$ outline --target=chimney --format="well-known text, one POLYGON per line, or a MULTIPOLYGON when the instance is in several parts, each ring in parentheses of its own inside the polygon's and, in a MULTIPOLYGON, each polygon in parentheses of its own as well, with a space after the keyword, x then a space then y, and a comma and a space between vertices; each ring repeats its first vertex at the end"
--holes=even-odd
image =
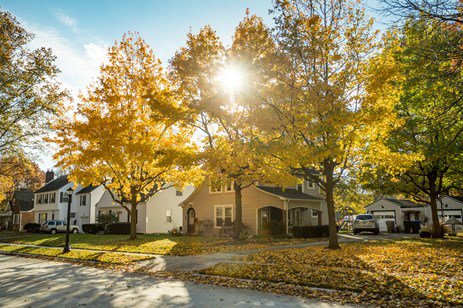
POLYGON ((53 170, 47 170, 45 176, 45 182, 48 183, 53 180, 55 175, 53 170))

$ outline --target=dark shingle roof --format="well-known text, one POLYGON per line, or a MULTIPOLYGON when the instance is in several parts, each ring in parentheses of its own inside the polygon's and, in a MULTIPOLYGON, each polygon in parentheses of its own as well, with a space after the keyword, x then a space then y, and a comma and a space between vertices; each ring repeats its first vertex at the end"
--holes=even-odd
POLYGON ((69 183, 68 177, 66 174, 55 179, 48 183, 47 184, 36 191, 34 192, 37 193, 52 191, 57 190, 69 183))
POLYGON ((461 202, 463 202, 463 196, 449 196, 452 198, 457 200, 461 202))
POLYGON ((424 205, 415 203, 413 201, 404 199, 400 199, 386 198, 386 200, 387 200, 394 203, 398 205, 402 208, 409 208, 424 207, 424 205))
POLYGON ((286 199, 310 200, 323 200, 321 199, 316 197, 308 194, 303 193, 295 189, 290 189, 288 188, 283 190, 283 189, 279 187, 275 187, 257 186, 259 189, 269 193, 275 195, 282 197, 286 199))
POLYGON ((90 185, 88 186, 83 188, 76 193, 76 194, 80 194, 89 193, 93 191, 95 189, 99 187, 97 186, 90 185))
POLYGON ((20 205, 19 206, 19 210, 22 211, 28 211, 32 209, 33 208, 33 204, 34 194, 32 191, 15 191, 13 197, 16 201, 16 204, 20 205))

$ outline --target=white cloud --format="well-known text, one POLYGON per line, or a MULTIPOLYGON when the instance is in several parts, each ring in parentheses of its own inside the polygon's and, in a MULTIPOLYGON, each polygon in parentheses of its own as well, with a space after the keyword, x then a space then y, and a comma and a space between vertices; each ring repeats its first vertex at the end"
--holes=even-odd
POLYGON ((59 79, 65 87, 72 91, 72 94, 76 97, 79 89, 84 89, 87 84, 91 82, 92 78, 96 77, 99 71, 99 66, 105 61, 106 55, 106 46, 101 43, 96 43, 92 42, 84 44, 80 44, 61 35, 57 29, 48 27, 42 28, 26 22, 21 22, 28 32, 35 34, 35 38, 30 43, 30 48, 48 47, 52 48, 54 54, 57 58, 56 63, 61 71, 59 79))
MULTIPOLYGON (((29 48, 34 49, 41 47, 47 47, 52 48, 54 54, 57 58, 55 63, 61 71, 58 77, 64 88, 68 89, 71 93, 73 99, 78 100, 78 95, 80 90, 84 90, 89 83, 98 76, 100 65, 106 61, 106 56, 107 44, 101 41, 93 42, 81 42, 72 38, 68 38, 63 36, 58 29, 50 27, 40 27, 23 20, 20 20, 22 26, 29 32, 35 35, 34 39, 29 44, 29 48)), ((50 168, 53 164, 51 156, 53 151, 45 153, 45 151, 39 155, 37 162, 42 169, 50 168)))
POLYGON ((99 66, 107 61, 107 53, 108 51, 106 46, 101 45, 93 43, 89 43, 84 45, 85 53, 86 55, 90 60, 93 64, 99 66))
POLYGON ((63 12, 60 10, 56 10, 54 11, 53 12, 54 16, 64 25, 69 27, 74 32, 78 32, 77 24, 78 24, 77 20, 67 15, 63 12))

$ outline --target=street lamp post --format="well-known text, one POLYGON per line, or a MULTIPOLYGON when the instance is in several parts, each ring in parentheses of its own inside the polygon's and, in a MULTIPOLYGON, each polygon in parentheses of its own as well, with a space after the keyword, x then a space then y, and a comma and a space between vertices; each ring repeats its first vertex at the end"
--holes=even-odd
POLYGON ((67 219, 66 230, 66 236, 65 245, 63 250, 63 254, 64 253, 70 252, 71 249, 70 244, 69 233, 70 235, 70 219, 71 203, 73 191, 72 187, 69 187, 66 191, 66 193, 68 197, 67 219))

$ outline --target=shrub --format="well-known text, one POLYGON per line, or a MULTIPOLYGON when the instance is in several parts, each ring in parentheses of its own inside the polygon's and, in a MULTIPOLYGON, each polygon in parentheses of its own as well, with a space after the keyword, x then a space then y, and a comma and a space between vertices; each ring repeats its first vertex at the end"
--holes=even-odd
POLYGON ((421 230, 419 234, 421 238, 430 238, 432 234, 430 231, 427 231, 421 230))
POLYGON ((23 231, 30 232, 38 232, 40 229, 40 224, 34 223, 29 223, 25 224, 23 228, 25 230, 23 231))
POLYGON ((118 223, 119 221, 118 215, 117 217, 115 213, 108 213, 104 214, 101 214, 96 217, 96 219, 97 223, 104 224, 114 223, 118 223))
POLYGON ((262 235, 272 237, 280 237, 284 236, 286 231, 283 222, 279 221, 271 221, 264 224, 262 229, 263 229, 262 235))
POLYGON ((327 237, 329 234, 329 226, 327 225, 321 225, 319 226, 294 226, 292 230, 293 233, 293 237, 298 238, 308 238, 327 237))
POLYGON ((111 224, 107 224, 104 231, 105 234, 130 234, 131 227, 131 223, 109 223, 111 224))
POLYGON ((101 231, 104 231, 105 227, 105 225, 103 224, 97 224, 93 223, 95 224, 83 224, 82 227, 83 232, 93 234, 95 234, 101 231))

